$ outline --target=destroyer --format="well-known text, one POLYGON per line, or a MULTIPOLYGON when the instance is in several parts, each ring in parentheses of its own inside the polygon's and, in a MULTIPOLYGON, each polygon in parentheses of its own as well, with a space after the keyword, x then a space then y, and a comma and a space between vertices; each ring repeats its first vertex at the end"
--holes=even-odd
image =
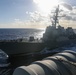
POLYGON ((59 4, 58 7, 56 9, 53 17, 52 26, 48 26, 46 29, 45 33, 43 35, 43 42, 45 42, 47 47, 52 48, 60 47, 63 46, 68 45, 72 43, 75 43, 76 39, 76 35, 72 28, 73 27, 69 27, 65 29, 63 29, 65 28, 59 25, 59 21, 58 16, 59 18, 59 10, 60 12, 59 8, 59 4))

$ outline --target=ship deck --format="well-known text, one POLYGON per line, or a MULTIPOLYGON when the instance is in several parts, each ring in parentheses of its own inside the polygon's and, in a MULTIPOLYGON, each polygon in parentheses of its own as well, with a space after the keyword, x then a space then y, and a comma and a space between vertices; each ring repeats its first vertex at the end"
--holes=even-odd
POLYGON ((12 75, 14 70, 16 69, 14 68, 16 68, 23 65, 27 66, 28 65, 35 61, 40 60, 41 60, 46 57, 51 56, 54 54, 57 54, 55 53, 47 53, 43 54, 37 53, 35 54, 27 54, 29 55, 24 54, 18 55, 14 55, 10 56, 9 60, 11 64, 7 67, 1 68, 0 69, 0 75, 12 75))

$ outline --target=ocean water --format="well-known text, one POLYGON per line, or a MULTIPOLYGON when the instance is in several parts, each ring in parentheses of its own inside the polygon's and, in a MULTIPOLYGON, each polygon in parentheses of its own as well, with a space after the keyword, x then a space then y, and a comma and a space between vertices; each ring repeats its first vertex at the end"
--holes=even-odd
POLYGON ((30 36, 34 36, 36 38, 42 38, 43 36, 44 30, 40 29, 0 29, 0 40, 9 40, 21 38, 29 38, 30 36))
MULTIPOLYGON (((46 31, 43 29, 0 29, 0 40, 11 40, 20 38, 24 38, 28 39, 30 36, 34 36, 34 38, 39 38, 39 39, 43 37, 43 33, 46 31)), ((76 29, 74 29, 75 34, 76 33, 76 29)))

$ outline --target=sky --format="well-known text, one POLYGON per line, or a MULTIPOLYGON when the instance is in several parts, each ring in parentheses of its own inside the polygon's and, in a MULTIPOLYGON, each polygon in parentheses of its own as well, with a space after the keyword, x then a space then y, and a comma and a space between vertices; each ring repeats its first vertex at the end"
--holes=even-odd
POLYGON ((61 26, 67 27, 68 25, 74 27, 72 28, 76 28, 76 23, 75 25, 76 17, 76 0, 0 0, 0 28, 45 28, 49 25, 51 24, 50 16, 51 17, 51 19, 53 14, 51 12, 54 7, 59 4, 61 6, 59 7, 63 7, 60 9, 63 9, 63 12, 61 12, 61 15, 66 15, 65 17, 61 18, 60 23, 63 25, 61 26), (65 5, 65 7, 62 6, 62 3, 67 4, 68 6, 65 5), (67 9, 67 6, 68 8, 72 7, 72 10, 67 9))

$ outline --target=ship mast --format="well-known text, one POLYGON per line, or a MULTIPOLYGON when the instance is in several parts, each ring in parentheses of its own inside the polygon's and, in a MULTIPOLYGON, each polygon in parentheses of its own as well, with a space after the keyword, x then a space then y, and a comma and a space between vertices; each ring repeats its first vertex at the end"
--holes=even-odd
POLYGON ((52 26, 56 28, 57 23, 59 23, 58 20, 59 8, 59 4, 58 7, 56 9, 53 17, 52 26))

